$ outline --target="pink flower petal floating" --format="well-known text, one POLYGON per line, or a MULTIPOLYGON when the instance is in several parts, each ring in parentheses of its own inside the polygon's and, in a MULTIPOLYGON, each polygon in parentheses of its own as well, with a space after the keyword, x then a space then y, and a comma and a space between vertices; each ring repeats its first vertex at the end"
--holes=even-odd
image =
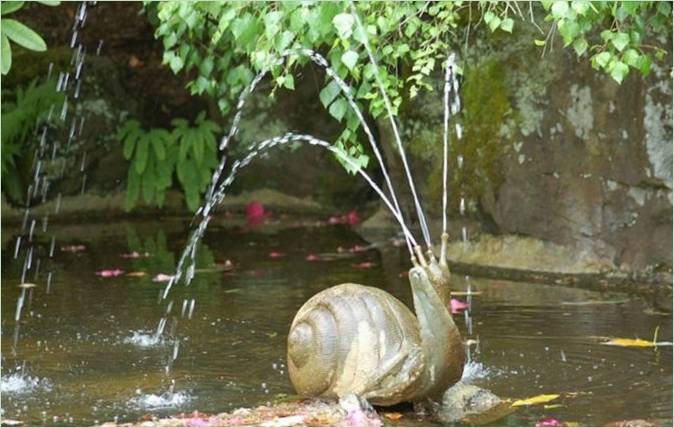
POLYGON ((134 252, 120 254, 121 259, 122 258, 129 259, 133 259, 144 258, 149 257, 150 254, 148 252, 140 253, 133 251, 134 252))
POLYGON ((114 269, 106 269, 99 271, 95 272, 96 275, 102 277, 106 278, 115 277, 122 275, 126 271, 116 268, 114 269))
POLYGON ((541 420, 536 423, 536 427, 561 427, 565 426, 562 422, 554 418, 548 418, 541 420))
POLYGON ((458 313, 463 310, 467 309, 469 306, 468 304, 460 300, 452 298, 450 302, 451 302, 451 313, 454 314, 458 313))
POLYGON ((359 269, 368 269, 373 267, 377 265, 376 264, 372 262, 361 262, 363 263, 353 264, 352 266, 359 269))
POLYGON ((170 281, 173 277, 173 275, 168 275, 163 273, 159 273, 151 280, 154 282, 166 282, 170 281))
POLYGON ((313 253, 309 253, 305 258, 306 261, 316 261, 320 260, 320 257, 317 255, 313 253))
POLYGON ((269 257, 272 258, 277 258, 284 257, 285 255, 285 253, 274 251, 273 251, 269 253, 269 257))
POLYGON ((67 245, 65 246, 61 246, 61 251, 72 253, 76 253, 81 252, 86 250, 86 247, 83 245, 67 245))
POLYGON ((250 226, 256 226, 262 224, 272 213, 265 211, 264 205, 258 201, 254 201, 247 204, 246 209, 246 214, 247 224, 250 226))
POLYGON ((357 211, 353 210, 345 214, 339 215, 339 214, 328 217, 328 224, 333 225, 341 224, 345 224, 350 226, 354 226, 360 222, 360 218, 357 211))
POLYGON ((358 211, 352 210, 345 215, 345 223, 351 226, 353 226, 359 223, 360 222, 360 218, 357 212, 358 211))

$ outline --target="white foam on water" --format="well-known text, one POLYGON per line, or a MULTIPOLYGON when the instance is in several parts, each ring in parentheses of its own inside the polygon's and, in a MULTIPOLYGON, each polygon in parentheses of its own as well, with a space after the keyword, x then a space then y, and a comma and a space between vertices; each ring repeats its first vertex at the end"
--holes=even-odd
POLYGON ((134 406, 144 409, 156 409, 177 407, 183 405, 191 400, 191 396, 185 392, 179 391, 177 392, 167 392, 160 395, 154 394, 142 394, 130 400, 129 403, 134 406))
POLYGON ((156 335, 154 332, 151 332, 140 330, 136 331, 133 331, 131 336, 127 337, 123 340, 123 343, 130 344, 143 348, 147 348, 164 345, 164 341, 161 336, 156 335))
POLYGON ((465 364, 461 380, 464 381, 469 381, 479 379, 483 379, 487 378, 490 374, 490 369, 483 364, 475 361, 472 361, 466 364, 465 364))
POLYGON ((4 394, 19 394, 28 393, 37 389, 50 390, 51 386, 50 382, 45 379, 41 379, 37 377, 34 377, 19 373, 14 373, 10 375, 4 375, 0 377, 0 391, 4 394))

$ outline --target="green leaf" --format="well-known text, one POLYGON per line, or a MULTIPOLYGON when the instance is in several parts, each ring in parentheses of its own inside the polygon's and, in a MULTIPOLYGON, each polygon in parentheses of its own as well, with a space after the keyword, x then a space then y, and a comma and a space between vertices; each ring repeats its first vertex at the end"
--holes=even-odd
POLYGON ((598 54, 593 57, 593 59, 597 64, 603 68, 605 68, 612 57, 611 53, 605 51, 598 54))
POLYGON ((124 158, 128 160, 132 157, 135 146, 136 141, 135 138, 126 138, 124 142, 123 150, 123 154, 124 158))
POLYGON ((1 71, 2 75, 6 75, 9 71, 11 67, 12 58, 11 49, 8 39, 3 33, 1 39, 1 44, 0 48, 1 52, 1 59, 0 57, 1 65, 1 71))
POLYGON ((152 147, 156 156, 158 160, 164 160, 166 156, 166 152, 163 141, 162 140, 157 138, 153 138, 152 141, 152 147))
POLYGON ((146 167, 148 158, 149 150, 149 140, 147 135, 143 135, 138 141, 134 158, 134 166, 135 170, 138 174, 142 174, 146 167))
POLYGON ((610 68, 610 74, 613 79, 620 84, 621 84, 624 79, 624 77, 628 74, 629 70, 628 66, 624 63, 620 61, 616 61, 610 68))
POLYGON ((551 8, 551 12, 554 18, 559 20, 560 19, 566 18, 569 11, 569 6, 567 1, 555 1, 551 8))
POLYGON ((42 4, 48 6, 52 7, 60 5, 61 2, 60 1, 52 0, 37 0, 37 2, 42 4))
POLYGON ((572 9, 579 15, 584 15, 590 8, 590 2, 587 0, 574 0, 571 5, 572 9))
POLYGON ((501 29, 506 32, 511 33, 514 25, 514 20, 511 18, 506 18, 501 22, 500 27, 501 29))
POLYGON ((142 182, 141 186, 143 195, 143 199, 146 204, 150 204, 154 198, 155 190, 157 186, 153 165, 152 163, 149 163, 147 168, 145 172, 142 176, 142 182))
POLYGON ((534 42, 535 45, 538 46, 545 46, 546 42, 547 41, 543 40, 535 39, 534 42))
POLYGON ((498 28, 501 23, 501 19, 492 12, 490 11, 489 11, 485 13, 484 18, 485 23, 486 23, 492 32, 496 30, 498 28))
POLYGON ((33 30, 16 20, 7 18, 8 19, 2 19, 2 32, 11 40, 27 49, 40 52, 46 50, 46 44, 42 38, 33 30))
POLYGON ((128 173, 126 198, 125 207, 127 211, 131 210, 135 206, 139 196, 140 190, 141 179, 141 175, 136 172, 134 168, 130 168, 128 173))
POLYGON ((621 60, 630 66, 637 68, 639 68, 639 63, 641 55, 634 49, 628 49, 623 55, 621 60))
POLYGON ((288 48, 294 39, 296 35, 289 31, 285 31, 274 39, 274 45, 278 52, 282 52, 288 48))
POLYGON ((22 1, 5 1, 0 4, 0 15, 4 15, 12 13, 18 10, 23 6, 24 2, 22 1))
POLYGON ((332 22, 334 26, 337 31, 339 38, 344 39, 348 39, 351 35, 353 31, 353 26, 355 21, 352 15, 348 13, 341 13, 333 17, 332 22))
POLYGON ((184 64, 182 59, 179 56, 175 55, 170 59, 169 65, 172 71, 176 74, 181 70, 184 64))
POLYGON ((558 21, 558 27, 559 31, 563 38, 565 47, 571 44, 578 35, 580 30, 578 22, 574 20, 568 20, 566 19, 558 21))
POLYGON ((619 32, 615 34, 611 40, 611 43, 621 52, 626 48, 630 41, 630 36, 626 33, 619 32))
POLYGON ((341 57, 341 61, 351 70, 353 69, 358 61, 358 54, 352 50, 347 50, 349 51, 344 52, 341 57))
POLYGON ((292 75, 289 74, 284 77, 284 79, 283 86, 287 88, 288 89, 293 90, 295 89, 294 78, 292 75))
POLYGON ((643 76, 647 76, 650 72, 651 62, 651 58, 647 55, 641 55, 637 63, 637 67, 638 67, 643 76))
POLYGON ((578 57, 579 56, 580 56, 587 50, 588 46, 588 42, 583 37, 576 39, 573 44, 573 47, 578 57))
POLYGON ((322 89, 319 95, 320 100, 326 109, 330 104, 340 92, 340 87, 335 81, 331 81, 327 86, 322 89))
POLYGON ((347 110, 348 105, 347 101, 343 98, 339 98, 330 105, 329 112, 333 117, 340 121, 342 120, 347 110))

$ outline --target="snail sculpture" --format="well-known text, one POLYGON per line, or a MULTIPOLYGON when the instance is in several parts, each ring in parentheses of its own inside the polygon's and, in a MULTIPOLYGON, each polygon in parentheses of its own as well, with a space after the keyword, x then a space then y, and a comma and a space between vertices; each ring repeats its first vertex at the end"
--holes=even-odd
POLYGON ((450 304, 449 271, 446 260, 448 234, 443 234, 439 261, 428 251, 428 261, 419 247, 415 248, 416 257, 412 257, 413 266, 409 272, 415 313, 392 295, 377 288, 351 283, 336 285, 313 296, 300 309, 293 320, 288 337, 288 367, 290 378, 297 392, 302 396, 339 398, 351 393, 361 396, 376 405, 393 405, 398 403, 439 397, 450 386, 461 379, 465 356, 461 336, 448 309, 450 304))

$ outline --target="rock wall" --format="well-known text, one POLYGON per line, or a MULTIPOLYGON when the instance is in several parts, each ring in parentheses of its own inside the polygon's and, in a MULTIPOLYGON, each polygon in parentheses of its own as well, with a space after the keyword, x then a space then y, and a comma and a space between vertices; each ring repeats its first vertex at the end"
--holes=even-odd
MULTIPOLYGON (((646 79, 633 71, 621 86, 606 75, 591 69, 588 59, 577 60, 572 50, 557 48, 541 57, 541 49, 529 44, 533 34, 505 39, 478 37, 464 55, 466 75, 463 87, 465 139, 453 143, 452 153, 478 159, 464 166, 463 177, 453 182, 450 188, 455 195, 465 194, 471 202, 473 218, 481 218, 485 230, 498 234, 515 234, 563 245, 589 258, 605 261, 614 268, 631 271, 672 269, 672 71, 656 65, 646 79), (490 98, 470 90, 472 73, 479 76, 479 86, 489 88, 490 98), (497 120, 504 126, 487 134, 475 131, 484 128, 484 121, 497 120), (495 61, 503 68, 498 72, 486 72, 495 61), (500 106, 505 94, 510 108, 504 113, 500 106), (477 144, 485 147, 480 155, 471 147, 477 144), (498 153, 490 158, 484 153, 498 153)), ((434 124, 423 132, 430 136, 413 142, 430 172, 425 179, 424 195, 427 200, 438 201, 440 196, 436 182, 439 175, 438 157, 441 149, 442 109, 438 94, 426 94, 412 109, 424 113, 408 116, 408 129, 424 121, 434 124)), ((668 49, 671 64, 671 39, 668 49)), ((455 196, 454 215, 458 206, 455 196)))

